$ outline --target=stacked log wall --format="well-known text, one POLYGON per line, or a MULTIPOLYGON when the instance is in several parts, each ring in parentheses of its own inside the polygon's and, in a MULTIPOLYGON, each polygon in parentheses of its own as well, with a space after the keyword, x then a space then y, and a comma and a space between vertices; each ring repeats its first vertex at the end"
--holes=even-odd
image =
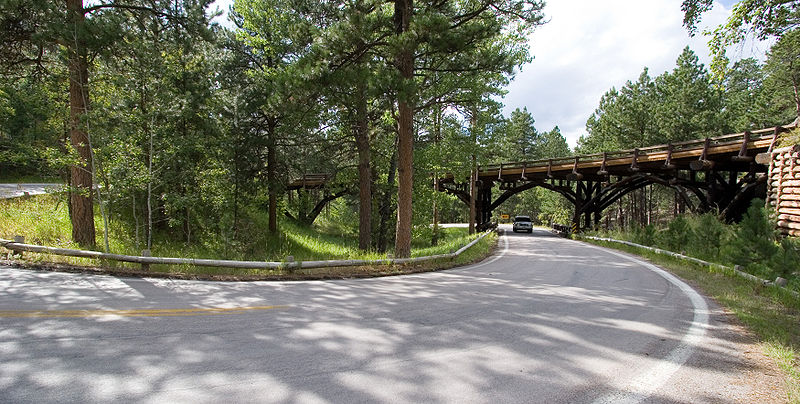
POLYGON ((771 154, 769 169, 768 173, 769 177, 767 187, 767 206, 774 211, 777 217, 777 224, 778 230, 782 235, 795 237, 800 236, 800 146, 796 145, 775 150, 771 154))

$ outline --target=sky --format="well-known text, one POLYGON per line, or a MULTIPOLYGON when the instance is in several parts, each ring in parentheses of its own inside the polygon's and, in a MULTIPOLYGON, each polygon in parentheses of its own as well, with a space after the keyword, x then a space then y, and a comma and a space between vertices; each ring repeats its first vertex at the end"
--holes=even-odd
MULTIPOLYGON (((571 147, 575 146, 580 136, 585 134, 585 123, 598 105, 602 95, 613 87, 620 88, 629 80, 635 81, 644 67, 648 67, 650 76, 654 77, 674 68, 677 58, 687 44, 707 67, 710 61, 706 37, 700 34, 691 39, 683 25, 682 0, 547 0, 544 11, 548 23, 537 28, 529 38, 530 52, 535 59, 521 68, 507 89, 508 93, 502 101, 505 106, 503 112, 506 117, 516 108, 526 108, 533 115, 538 131, 548 131, 557 125, 571 147)), ((715 1, 713 9, 704 15, 699 30, 716 27, 728 17, 734 0, 715 1)), ((733 60, 749 57, 762 58, 767 49, 763 43, 747 44, 728 53, 733 60)), ((225 11, 233 0, 218 0, 217 5, 225 11)))
MULTIPOLYGON (((504 115, 508 116, 513 109, 526 107, 536 121, 535 126, 540 131, 547 131, 558 125, 571 147, 575 146, 579 137, 585 134, 585 123, 597 107, 603 94, 613 87, 620 88, 629 80, 636 81, 644 67, 648 67, 650 76, 654 77, 674 68, 677 58, 687 44, 697 54, 701 62, 708 66, 710 61, 706 37, 700 34, 691 39, 682 23, 681 0, 549 0, 544 10, 549 22, 535 31, 529 39, 533 61, 523 66, 509 87, 504 101, 504 115)), ((699 31, 717 26, 729 16, 733 1, 715 2, 714 8, 703 16, 699 31)), ((749 44, 728 53, 733 60, 754 56, 762 60, 766 48, 763 44, 749 44)))

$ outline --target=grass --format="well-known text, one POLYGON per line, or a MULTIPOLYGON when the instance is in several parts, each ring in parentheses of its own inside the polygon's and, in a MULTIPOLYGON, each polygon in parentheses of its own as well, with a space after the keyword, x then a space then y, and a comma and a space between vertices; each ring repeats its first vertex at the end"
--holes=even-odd
MULTIPOLYGON (((324 232, 331 227, 306 227, 288 219, 280 222, 280 234, 272 235, 263 230, 267 228, 267 216, 259 212, 249 212, 241 227, 239 238, 214 235, 196 236, 193 243, 172 239, 167 234, 154 234, 152 256, 285 262, 290 255, 296 261, 325 260, 375 260, 387 258, 385 254, 359 250, 357 239, 354 235, 337 230, 333 233, 324 232)), ((71 241, 71 227, 66 203, 60 195, 42 195, 33 197, 0 200, 0 238, 11 239, 16 235, 23 235, 27 243, 65 248, 80 248, 71 241)), ((326 269, 295 271, 290 274, 283 270, 255 270, 207 267, 153 265, 150 272, 212 276, 281 276, 286 275, 331 276, 364 275, 365 269, 326 269)), ((457 250, 477 236, 468 234, 465 228, 441 228, 439 245, 430 248, 429 236, 423 230, 412 241, 412 257, 442 254, 457 250)), ((101 266, 114 271, 137 271, 141 265, 113 261, 101 262, 89 259, 41 254, 26 253, 24 262, 36 265, 63 265, 83 267, 101 266)), ((109 228, 109 252, 127 255, 139 255, 144 247, 140 236, 138 242, 134 232, 127 223, 112 221, 109 228)), ((393 270, 398 271, 439 269, 474 260, 489 253, 494 238, 488 237, 455 260, 440 260, 393 270)), ((102 219, 96 214, 97 244, 99 250, 103 247, 102 219)), ((371 273, 385 273, 386 267, 366 268, 371 273)))
POLYGON ((29 176, 8 176, 0 175, 0 183, 12 184, 25 183, 31 184, 32 183, 64 183, 63 179, 57 176, 45 176, 39 175, 29 176))
POLYGON ((788 402, 796 404, 800 402, 800 301, 786 290, 775 287, 767 287, 741 278, 727 271, 705 267, 676 258, 655 253, 645 249, 618 244, 586 239, 587 242, 639 255, 672 272, 691 283, 699 289, 735 314, 757 337, 765 353, 775 360, 786 376, 788 402))

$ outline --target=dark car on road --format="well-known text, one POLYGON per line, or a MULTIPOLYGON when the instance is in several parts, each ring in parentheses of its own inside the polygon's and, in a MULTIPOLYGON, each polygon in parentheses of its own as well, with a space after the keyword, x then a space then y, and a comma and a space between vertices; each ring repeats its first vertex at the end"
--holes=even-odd
POLYGON ((532 233, 532 222, 530 216, 515 216, 513 222, 513 232, 523 231, 527 231, 528 233, 532 233))

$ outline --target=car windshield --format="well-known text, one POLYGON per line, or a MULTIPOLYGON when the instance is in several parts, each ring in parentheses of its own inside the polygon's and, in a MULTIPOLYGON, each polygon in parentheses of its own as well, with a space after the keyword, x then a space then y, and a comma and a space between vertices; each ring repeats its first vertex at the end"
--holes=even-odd
POLYGON ((514 219, 515 222, 531 222, 531 221, 530 217, 526 216, 516 216, 514 219))

